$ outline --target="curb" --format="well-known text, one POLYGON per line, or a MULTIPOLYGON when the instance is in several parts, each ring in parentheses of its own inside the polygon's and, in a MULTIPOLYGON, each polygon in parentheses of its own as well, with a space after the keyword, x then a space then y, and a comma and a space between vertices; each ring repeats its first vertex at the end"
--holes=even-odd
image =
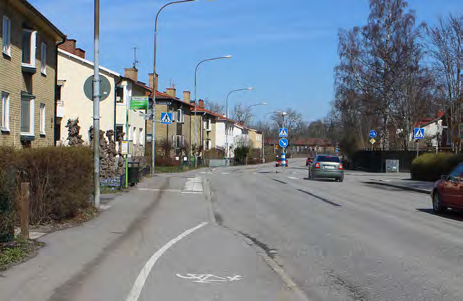
POLYGON ((392 187, 401 189, 403 190, 416 192, 429 195, 431 192, 431 190, 422 189, 418 188, 410 187, 401 185, 393 184, 387 182, 377 181, 367 181, 363 183, 370 184, 379 185, 392 187))

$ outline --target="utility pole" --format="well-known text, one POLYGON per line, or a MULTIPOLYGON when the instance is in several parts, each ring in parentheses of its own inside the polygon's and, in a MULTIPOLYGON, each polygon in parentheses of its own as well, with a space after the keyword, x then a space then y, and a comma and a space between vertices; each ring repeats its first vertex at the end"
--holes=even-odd
POLYGON ((100 6, 100 0, 94 0, 94 68, 93 91, 93 127, 94 135, 93 139, 94 155, 94 206, 98 209, 100 206, 100 154, 99 150, 100 142, 100 90, 99 63, 99 40, 100 6))

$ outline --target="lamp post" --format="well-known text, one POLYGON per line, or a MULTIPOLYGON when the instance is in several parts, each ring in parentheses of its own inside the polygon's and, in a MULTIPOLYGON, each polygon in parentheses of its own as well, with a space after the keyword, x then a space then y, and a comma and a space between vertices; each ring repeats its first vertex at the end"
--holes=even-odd
MULTIPOLYGON (((205 59, 198 63, 195 69, 194 90, 194 105, 195 109, 194 110, 194 115, 195 139, 195 144, 198 149, 199 149, 198 144, 198 139, 197 118, 197 74, 198 68, 201 64, 205 62, 223 59, 231 59, 232 57, 231 55, 227 55, 225 56, 220 57, 205 59)), ((198 156, 197 155, 197 149, 194 155, 195 157, 195 167, 197 167, 197 160, 198 156)))
POLYGON ((157 43, 157 24, 158 18, 163 9, 171 5, 189 2, 194 2, 198 0, 183 0, 181 1, 175 1, 165 4, 158 12, 155 19, 154 45, 154 52, 153 75, 153 88, 152 97, 153 101, 152 112, 153 116, 152 121, 152 173, 153 176, 155 172, 155 160, 156 152, 155 154, 156 144, 155 133, 156 129, 156 125, 155 116, 156 118, 155 109, 155 97, 156 89, 155 85, 156 79, 156 65, 157 43))
MULTIPOLYGON (((226 101, 226 116, 227 120, 226 124, 228 123, 229 115, 228 100, 230 95, 235 92, 242 91, 250 90, 254 89, 251 87, 247 87, 249 88, 243 88, 230 91, 227 96, 226 101)), ((228 138, 228 134, 226 130, 226 155, 227 163, 228 165, 229 155, 229 149, 228 138)))

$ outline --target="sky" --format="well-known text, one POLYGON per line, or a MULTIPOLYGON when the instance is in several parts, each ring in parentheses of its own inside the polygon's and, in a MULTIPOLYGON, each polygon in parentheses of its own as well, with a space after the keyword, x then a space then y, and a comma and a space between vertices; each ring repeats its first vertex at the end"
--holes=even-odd
MULTIPOLYGON (((195 66, 204 59, 232 55, 231 59, 218 60, 202 64, 198 69, 197 86, 197 98, 225 104, 227 94, 233 90, 253 86, 253 91, 233 93, 229 99, 230 112, 236 103, 247 105, 265 102, 269 105, 253 107, 253 114, 259 119, 269 112, 291 108, 300 112, 306 121, 313 121, 326 116, 330 109, 330 102, 334 96, 334 68, 338 62, 337 49, 337 34, 339 29, 346 29, 365 24, 369 13, 367 0, 198 0, 198 1, 171 5, 162 11, 158 20, 157 55, 157 72, 159 76, 159 90, 164 91, 168 87, 175 86, 178 96, 182 97, 184 91, 191 91, 193 99, 195 66)), ((154 21, 157 11, 170 0, 101 0, 101 33, 100 65, 123 74, 125 69, 133 66, 134 58, 133 48, 137 46, 137 56, 140 81, 148 82, 148 74, 153 72, 154 21)), ((93 60, 93 0, 28 0, 70 38, 77 40, 77 46, 87 51, 87 59, 93 60)), ((408 0, 409 8, 416 11, 417 21, 434 25, 440 16, 463 10, 463 0, 408 0)))

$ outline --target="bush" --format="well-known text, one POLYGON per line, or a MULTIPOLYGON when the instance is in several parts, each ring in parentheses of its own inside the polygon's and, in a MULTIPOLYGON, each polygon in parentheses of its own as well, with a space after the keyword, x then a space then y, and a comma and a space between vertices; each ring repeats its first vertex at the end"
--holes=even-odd
MULTIPOLYGON (((5 178, 12 181, 15 191, 16 200, 18 201, 20 182, 30 182, 30 213, 31 223, 35 224, 66 219, 75 217, 81 210, 91 206, 89 201, 93 188, 93 153, 89 147, 55 147, 14 150, 4 148, 0 150, 0 157, 7 152, 10 160, 1 159, 0 170, 14 170, 15 177, 11 175, 5 178)), ((5 179, 0 186, 5 185, 5 179)))
POLYGON ((411 175, 412 179, 416 180, 427 181, 435 181, 440 179, 441 175, 448 175, 453 169, 457 165, 461 162, 463 162, 463 154, 444 153, 434 154, 428 153, 420 156, 413 161, 411 167, 411 175))

